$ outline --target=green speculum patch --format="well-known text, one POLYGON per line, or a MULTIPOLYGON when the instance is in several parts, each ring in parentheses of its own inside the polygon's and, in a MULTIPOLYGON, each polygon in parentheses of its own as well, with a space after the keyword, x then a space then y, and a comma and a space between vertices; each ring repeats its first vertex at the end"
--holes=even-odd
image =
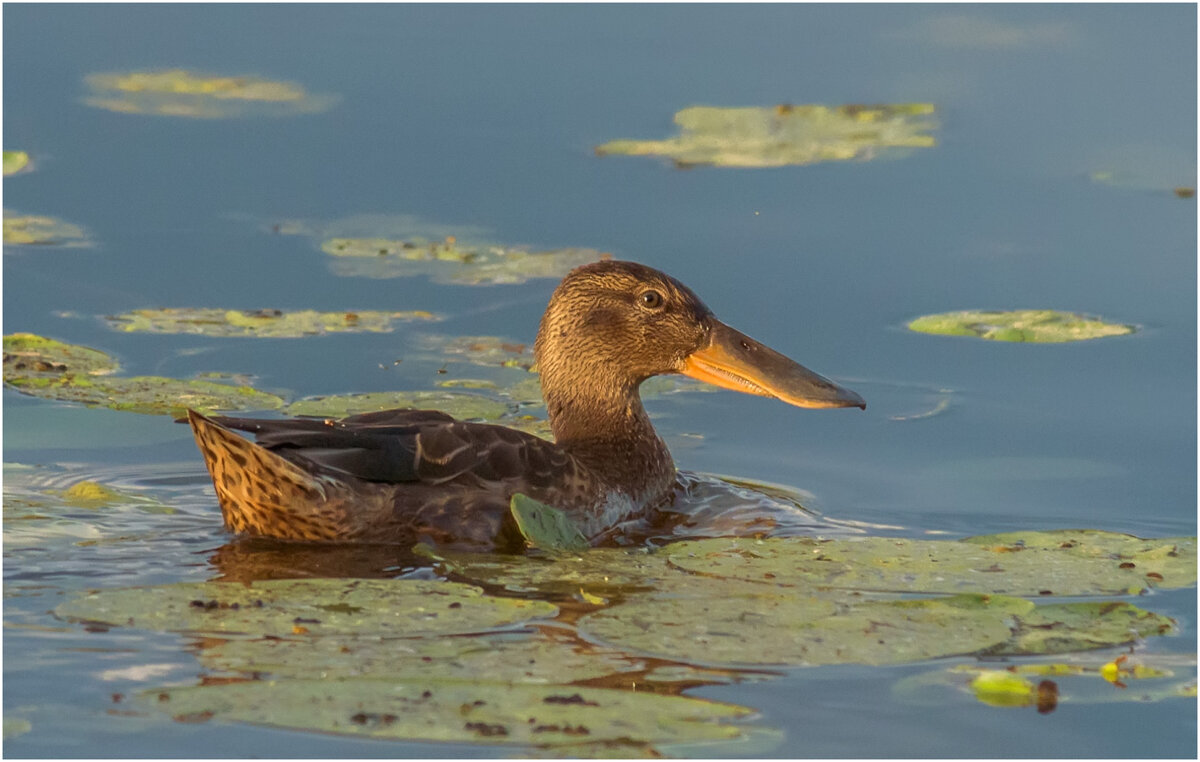
POLYGON ((104 318, 109 326, 117 331, 169 334, 196 334, 219 337, 294 338, 332 333, 391 332, 397 323, 417 321, 434 321, 438 319, 434 314, 424 310, 402 311, 352 311, 322 312, 307 310, 286 312, 278 310, 245 310, 165 308, 161 309, 141 309, 104 318))
POLYGON ((117 362, 103 352, 29 334, 15 334, 4 337, 4 383, 18 391, 33 396, 148 414, 181 415, 189 408, 203 412, 277 409, 285 403, 281 397, 243 385, 237 386, 202 380, 188 380, 154 376, 124 377, 109 375, 118 368, 117 362))
POLYGON ((1111 323, 1082 314, 1050 310, 1015 310, 1011 311, 961 311, 924 316, 910 321, 907 327, 912 331, 931 334, 974 337, 997 341, 1043 343, 1060 343, 1131 334, 1138 329, 1132 325, 1111 323))
POLYGON ((597 155, 647 155, 667 158, 680 168, 704 165, 723 167, 756 168, 804 165, 828 161, 866 160, 890 156, 903 156, 915 149, 935 146, 936 142, 930 132, 937 127, 933 104, 917 104, 867 106, 782 105, 765 108, 730 108, 695 106, 678 111, 674 120, 681 130, 677 136, 660 141, 615 140, 596 147, 597 155))

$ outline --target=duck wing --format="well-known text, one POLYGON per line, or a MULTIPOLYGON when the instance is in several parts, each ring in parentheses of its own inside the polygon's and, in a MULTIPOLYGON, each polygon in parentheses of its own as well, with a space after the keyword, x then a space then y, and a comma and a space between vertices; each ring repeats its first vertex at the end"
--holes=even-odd
POLYGON ((338 420, 305 418, 278 420, 226 417, 213 417, 219 425, 255 434, 257 444, 313 472, 371 482, 441 485, 452 483, 482 489, 511 485, 514 491, 531 490, 538 492, 550 490, 578 472, 574 459, 555 444, 523 432, 496 425, 463 422, 436 411, 399 409, 369 413, 338 420))

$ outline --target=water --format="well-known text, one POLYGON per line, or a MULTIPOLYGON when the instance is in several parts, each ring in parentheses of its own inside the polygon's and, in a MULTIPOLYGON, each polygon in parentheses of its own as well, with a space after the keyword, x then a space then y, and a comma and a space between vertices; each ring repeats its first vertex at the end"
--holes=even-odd
MULTIPOLYGON (((271 224, 297 219, 328 223, 364 214, 413 215, 429 224, 479 226, 494 240, 543 248, 585 245, 662 268, 691 286, 724 321, 863 394, 868 411, 801 411, 733 393, 663 395, 646 403, 682 468, 796 486, 815 496, 809 506, 837 519, 956 535, 1079 526, 1154 536, 1196 534, 1196 204, 1170 192, 1195 183, 1195 8, 1186 6, 800 6, 754 7, 246 6, 11 6, 4 10, 4 144, 33 154, 37 170, 5 180, 5 209, 55 216, 86 227, 97 246, 75 249, 5 248, 4 332, 29 331, 112 351, 130 374, 188 375, 211 370, 256 374, 258 386, 302 395, 432 387, 436 363, 389 364, 413 347, 407 332, 268 341, 114 333, 91 316, 155 306, 304 309, 433 309, 447 316, 433 331, 531 340, 554 281, 482 288, 435 284, 423 277, 381 280, 330 277, 325 256, 305 239, 269 233, 271 224), (674 170, 651 158, 595 157, 591 148, 613 138, 666 139, 673 112, 689 106, 915 102, 938 105, 937 146, 900 159, 753 170, 674 170), (88 73, 172 67, 291 80, 340 100, 321 114, 205 120, 116 114, 79 103, 88 73), (912 316, 955 309, 1022 307, 1072 309, 1143 327, 1136 336, 1065 345, 1030 346, 921 336, 902 329, 912 316)), ((212 553, 227 541, 190 433, 170 421, 25 398, 5 389, 4 462, 63 465, 59 488, 83 478, 144 489, 178 511, 81 517, 60 534, 25 536, 5 522, 5 716, 29 719, 32 730, 6 741, 10 756, 189 754, 295 756, 497 755, 487 747, 381 743, 233 725, 214 735, 200 727, 112 714, 111 692, 130 688, 98 677, 110 665, 169 664, 177 678, 197 669, 177 636, 98 635, 60 624, 46 612, 73 589, 212 578, 212 553), (77 545, 88 525, 123 542, 77 545)), ((798 669, 772 681, 700 688, 689 692, 758 708, 766 725, 788 730, 778 756, 1194 756, 1194 703, 1065 705, 1051 715, 962 704, 932 712, 889 696, 896 679, 929 666, 798 669)), ((1195 593, 1157 594, 1149 607, 1179 619, 1181 636, 1148 643, 1151 652, 1195 654, 1195 593)))

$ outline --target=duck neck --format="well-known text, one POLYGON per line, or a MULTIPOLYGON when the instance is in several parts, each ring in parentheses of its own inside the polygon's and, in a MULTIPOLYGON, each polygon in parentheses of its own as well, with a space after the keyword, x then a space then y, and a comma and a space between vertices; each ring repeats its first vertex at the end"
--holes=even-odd
POLYGON ((596 394, 594 389, 581 384, 590 393, 583 395, 576 387, 550 384, 543 378, 543 390, 552 430, 557 443, 579 461, 609 483, 648 498, 650 492, 664 492, 673 481, 675 470, 673 461, 666 446, 656 433, 642 404, 636 385, 613 389, 610 393, 596 394))

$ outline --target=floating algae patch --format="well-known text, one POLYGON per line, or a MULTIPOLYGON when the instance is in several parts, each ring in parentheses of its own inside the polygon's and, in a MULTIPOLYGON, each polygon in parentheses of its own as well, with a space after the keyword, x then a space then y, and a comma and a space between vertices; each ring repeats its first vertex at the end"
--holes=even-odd
POLYGON ((286 312, 272 309, 246 310, 163 308, 137 310, 104 318, 111 329, 120 331, 171 334, 199 334, 218 337, 241 337, 292 338, 333 333, 384 333, 393 331, 396 322, 435 321, 438 317, 427 311, 352 311, 322 312, 307 310, 286 312))
POLYGON ((943 335, 966 336, 998 341, 1041 343, 1060 343, 1131 334, 1137 330, 1136 326, 1111 323, 1082 314, 1050 310, 1015 310, 1011 311, 963 311, 929 315, 912 320, 907 327, 914 332, 943 335))
POLYGON ((664 549, 672 565, 693 573, 783 585, 813 586, 864 591, 923 593, 991 593, 1028 596, 1132 594, 1151 588, 1180 588, 1196 584, 1196 538, 1173 538, 1142 540, 1126 535, 1097 531, 1023 532, 1020 546, 1015 538, 1001 535, 957 541, 872 537, 855 537, 831 540, 796 537, 759 540, 723 538, 676 543, 664 549))
POLYGON ((83 228, 48 216, 24 215, 6 210, 3 213, 3 244, 8 245, 53 246, 72 248, 90 246, 91 242, 83 228))
POLYGON ((491 681, 519 683, 563 683, 594 679, 607 675, 645 669, 645 662, 605 648, 508 633, 457 637, 435 637, 403 639, 372 637, 292 637, 284 639, 232 639, 200 651, 198 657, 208 669, 266 675, 276 678, 303 678, 316 676, 365 677, 395 680, 443 679, 470 680, 484 676, 491 681))
POLYGON ((616 742, 631 745, 740 740, 747 730, 720 722, 747 717, 753 711, 739 706, 690 698, 594 688, 448 680, 309 680, 251 681, 219 685, 155 689, 142 694, 141 701, 186 723, 211 719, 368 737, 428 741, 578 748, 591 744, 616 742))
POLYGON ((296 401, 285 407, 283 412, 288 415, 338 418, 356 414, 401 408, 407 408, 442 411, 460 420, 495 421, 510 412, 509 405, 480 395, 450 391, 417 391, 413 392, 381 392, 315 397, 296 401))
POLYGON ((434 282, 459 285, 519 284, 535 278, 560 278, 576 266, 611 257, 595 249, 573 248, 539 251, 497 245, 459 243, 453 235, 443 240, 431 242, 421 238, 407 240, 339 237, 326 239, 321 245, 321 249, 332 256, 331 269, 336 275, 382 279, 426 275, 434 282))
POLYGON ((541 601, 485 597, 478 588, 450 582, 411 580, 322 579, 318 580, 269 580, 245 584, 210 582, 97 590, 61 604, 54 613, 64 619, 149 630, 280 637, 300 635, 365 635, 407 637, 478 632, 557 614, 557 607, 541 601))
POLYGON ((23 151, 3 151, 3 176, 9 176, 30 168, 30 158, 27 152, 23 151))
POLYGON ((37 397, 81 403, 90 406, 143 413, 181 415, 190 407, 203 412, 277 409, 285 403, 280 397, 245 386, 234 386, 201 380, 185 380, 154 376, 122 377, 108 375, 118 368, 116 361, 100 351, 30 334, 13 334, 4 337, 4 383, 22 393, 37 397))
POLYGON ((914 149, 932 147, 937 144, 930 132, 937 127, 932 103, 868 106, 781 105, 767 108, 730 108, 699 106, 686 108, 676 113, 674 120, 680 129, 678 136, 659 141, 615 140, 596 147, 597 155, 644 155, 665 157, 681 168, 703 165, 744 168, 756 168, 804 165, 828 161, 864 160, 906 155, 914 149))
POLYGON ((521 493, 517 493, 511 497, 510 509, 519 530, 528 546, 553 553, 572 552, 577 553, 590 547, 588 541, 575 524, 562 511, 537 501, 521 493))
POLYGON ((297 83, 270 80, 252 76, 219 76, 180 69, 92 73, 84 79, 91 93, 82 100, 87 105, 119 113, 196 118, 225 118, 260 115, 277 116, 319 112, 328 109, 336 100, 334 96, 310 94, 297 83))

